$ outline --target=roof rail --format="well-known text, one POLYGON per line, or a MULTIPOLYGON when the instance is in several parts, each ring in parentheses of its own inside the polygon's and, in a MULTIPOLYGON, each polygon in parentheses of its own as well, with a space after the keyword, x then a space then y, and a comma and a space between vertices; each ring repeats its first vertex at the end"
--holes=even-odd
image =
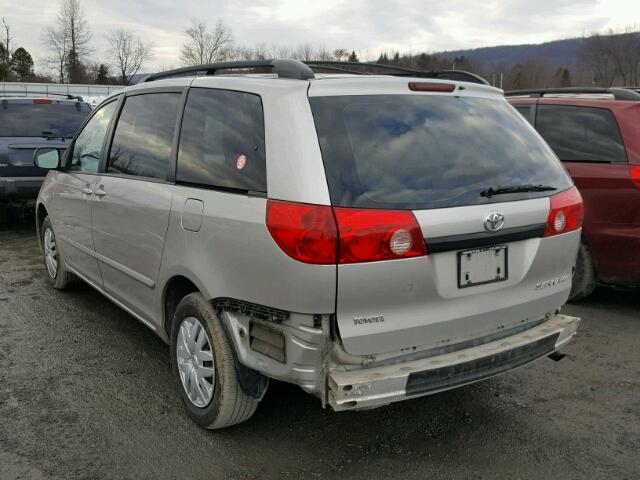
POLYGON ((621 100, 640 101, 640 93, 632 87, 627 88, 623 87, 602 88, 590 87, 566 87, 562 88, 531 89, 523 90, 514 90, 505 92, 505 96, 527 96, 537 98, 550 94, 612 94, 615 100, 621 100))
POLYGON ((30 97, 33 96, 47 96, 45 97, 56 96, 63 97, 70 100, 84 101, 81 96, 74 95, 61 93, 57 93, 42 91, 34 91, 14 90, 16 91, 8 90, 4 90, 0 92, 0 96, 30 97))
POLYGON ((384 75, 417 77, 424 78, 435 78, 476 83, 488 85, 487 81, 481 77, 469 72, 458 70, 451 70, 429 71, 414 70, 398 66, 364 62, 312 61, 302 61, 289 59, 271 60, 235 61, 186 67, 149 75, 140 82, 148 82, 165 78, 196 75, 214 75, 218 72, 224 70, 268 69, 281 78, 285 78, 305 80, 315 78, 314 69, 353 74, 364 74, 379 73, 370 70, 382 70, 384 75))
POLYGON ((386 70, 383 75, 402 76, 407 76, 423 78, 436 78, 449 80, 469 82, 488 85, 488 83, 484 78, 472 73, 460 70, 444 70, 428 71, 416 70, 398 66, 371 62, 352 62, 330 61, 315 61, 311 60, 302 62, 310 67, 332 71, 338 71, 343 73, 366 74, 371 74, 371 71, 365 71, 365 69, 370 69, 386 70))
POLYGON ((253 69, 269 69, 281 78, 299 79, 304 80, 314 78, 314 73, 308 66, 298 60, 282 59, 279 60, 234 61, 186 67, 149 75, 142 82, 148 82, 165 78, 203 74, 206 75, 215 75, 217 71, 224 70, 253 69))

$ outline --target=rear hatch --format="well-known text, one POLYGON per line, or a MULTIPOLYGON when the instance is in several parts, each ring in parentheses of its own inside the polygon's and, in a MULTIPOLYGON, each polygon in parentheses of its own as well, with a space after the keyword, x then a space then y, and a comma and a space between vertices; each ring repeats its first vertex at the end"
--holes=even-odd
MULTIPOLYGON (((580 209, 568 210, 558 231, 549 231, 550 214, 562 201, 582 205, 578 194, 557 158, 532 128, 495 89, 467 84, 452 84, 451 92, 431 91, 428 83, 418 92, 410 90, 406 79, 360 79, 362 89, 355 88, 353 79, 343 91, 337 81, 314 81, 308 93, 321 148, 329 190, 338 226, 339 254, 336 313, 339 332, 346 351, 355 354, 374 354, 441 346, 505 334, 511 329, 521 329, 562 305, 568 297, 580 232, 580 209), (374 254, 375 242, 385 243, 386 254, 374 254)), ((433 90, 448 90, 440 84, 433 90)))
POLYGON ((33 166, 33 153, 36 148, 45 147, 65 148, 89 112, 89 107, 85 103, 66 100, 23 98, 13 98, 0 100, 0 176, 7 177, 42 177, 46 175, 46 171, 33 166))

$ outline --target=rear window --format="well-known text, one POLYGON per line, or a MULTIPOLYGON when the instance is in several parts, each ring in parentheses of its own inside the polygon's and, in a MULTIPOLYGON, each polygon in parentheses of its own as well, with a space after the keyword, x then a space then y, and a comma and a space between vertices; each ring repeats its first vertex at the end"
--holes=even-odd
POLYGON ((537 111, 536 128, 562 161, 606 162, 627 162, 626 154, 620 132, 612 112, 609 109, 571 106, 539 105, 537 111))
POLYGON ((56 136, 73 137, 79 127, 89 113, 89 108, 87 104, 79 102, 75 103, 58 103, 54 100, 49 104, 38 104, 23 102, 13 102, 5 100, 0 104, 0 137, 37 137, 56 136))
POLYGON ((480 192, 490 187, 534 184, 553 186, 560 190, 568 188, 571 182, 555 155, 519 114, 504 101, 476 98, 429 95, 378 95, 361 96, 314 97, 310 100, 323 157, 332 203, 339 206, 368 208, 427 209, 479 204, 548 196, 550 192, 532 192, 502 195, 489 198, 480 196, 480 192))

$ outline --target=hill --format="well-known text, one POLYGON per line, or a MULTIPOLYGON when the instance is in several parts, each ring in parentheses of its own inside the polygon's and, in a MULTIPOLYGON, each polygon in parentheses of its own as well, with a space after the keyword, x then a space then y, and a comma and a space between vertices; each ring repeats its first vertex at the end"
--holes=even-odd
POLYGON ((552 68, 566 68, 573 69, 578 66, 578 54, 582 46, 583 38, 568 39, 536 44, 509 45, 440 52, 434 55, 452 61, 456 58, 465 57, 471 62, 482 65, 486 68, 490 66, 496 69, 508 67, 518 64, 522 64, 528 61, 542 61, 552 68))

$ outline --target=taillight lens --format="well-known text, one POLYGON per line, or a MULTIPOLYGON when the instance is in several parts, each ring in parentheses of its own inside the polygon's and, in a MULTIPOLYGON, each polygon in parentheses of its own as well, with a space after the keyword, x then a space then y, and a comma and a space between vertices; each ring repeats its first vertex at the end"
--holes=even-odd
POLYGON ((582 225, 584 210, 582 198, 577 188, 573 187, 550 197, 550 202, 551 206, 546 228, 545 233, 545 237, 551 236, 568 232, 579 229, 582 225))
POLYGON ((334 211, 339 231, 338 254, 338 261, 342 264, 387 260, 414 257, 426 254, 426 246, 419 226, 412 212, 404 211, 346 208, 335 208, 334 211))
POLYGON ((337 248, 337 230, 331 207, 296 203, 273 200, 268 200, 266 222, 268 230, 278 245, 287 255, 301 262, 315 264, 336 264, 337 248))
POLYGON ((640 166, 631 166, 630 169, 630 175, 631 179, 639 189, 640 187, 640 166))
POLYGON ((313 264, 345 264, 415 257, 427 254, 426 246, 419 226, 412 212, 404 211, 346 208, 338 208, 273 200, 268 200, 266 222, 268 230, 278 245, 287 255, 301 262, 313 264))
POLYGON ((33 102, 33 104, 52 104, 52 100, 48 99, 34 99, 33 102))

